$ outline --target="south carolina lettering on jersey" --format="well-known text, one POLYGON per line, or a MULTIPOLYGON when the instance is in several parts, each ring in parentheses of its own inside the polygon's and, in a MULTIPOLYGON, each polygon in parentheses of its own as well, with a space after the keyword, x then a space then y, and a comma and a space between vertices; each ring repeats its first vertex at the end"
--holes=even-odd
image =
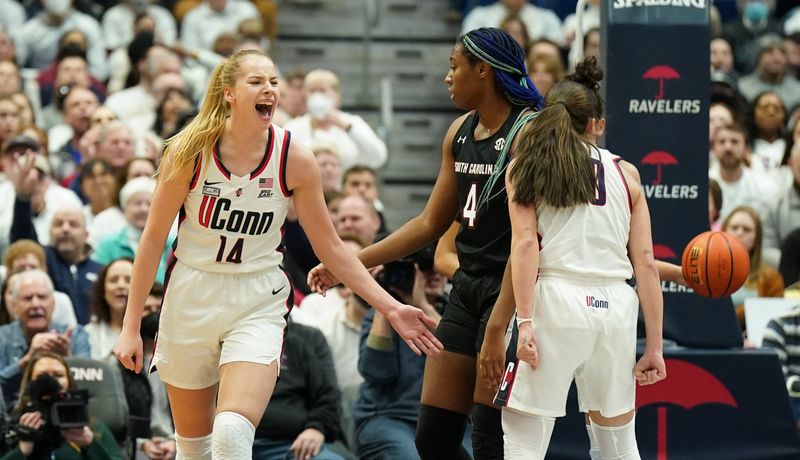
POLYGON ((244 211, 236 209, 231 210, 232 201, 228 199, 205 195, 202 200, 199 210, 198 221, 203 227, 210 228, 214 230, 225 230, 229 232, 250 235, 262 235, 266 233, 271 226, 274 216, 273 212, 244 211))
POLYGON ((490 175, 494 172, 495 164, 474 163, 455 161, 455 173, 462 173, 480 175, 490 175))

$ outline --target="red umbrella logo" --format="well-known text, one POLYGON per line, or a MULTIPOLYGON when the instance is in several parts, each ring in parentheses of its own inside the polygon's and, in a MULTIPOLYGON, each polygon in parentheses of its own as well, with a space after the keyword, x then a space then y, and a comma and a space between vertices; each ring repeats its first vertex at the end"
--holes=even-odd
POLYGON ((657 178, 651 183, 655 185, 660 184, 662 180, 661 173, 661 167, 664 165, 678 165, 678 160, 673 155, 665 151, 652 151, 644 156, 640 162, 641 164, 652 165, 657 165, 657 178))
POLYGON ((656 101, 664 98, 664 79, 680 79, 680 74, 674 69, 668 66, 662 65, 658 65, 648 69, 643 75, 643 78, 652 79, 657 79, 659 82, 659 92, 655 97, 656 101))
POLYGON ((668 378, 660 384, 637 387, 636 401, 637 409, 653 404, 660 405, 657 409, 657 460, 667 460, 667 408, 664 404, 675 404, 687 410, 706 404, 724 404, 735 408, 739 406, 730 392, 719 379, 701 367, 682 360, 674 359, 665 359, 666 365, 669 370, 668 378))
POLYGON ((657 259, 677 259, 677 256, 673 250, 667 246, 662 244, 654 244, 653 249, 654 257, 657 259))

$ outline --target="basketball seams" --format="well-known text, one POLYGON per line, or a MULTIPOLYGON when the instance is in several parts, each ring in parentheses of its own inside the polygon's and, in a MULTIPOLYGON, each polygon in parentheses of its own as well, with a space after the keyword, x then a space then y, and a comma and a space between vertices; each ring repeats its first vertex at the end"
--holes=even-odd
POLYGON ((728 282, 724 291, 723 296, 728 296, 733 293, 729 292, 733 280, 734 266, 733 267, 734 260, 733 251, 729 240, 727 235, 722 234, 722 236, 730 258, 730 263, 729 265, 730 269, 728 278, 728 282))
POLYGON ((709 252, 711 244, 711 237, 706 239, 704 259, 704 270, 705 284, 707 292, 709 297, 713 297, 713 293, 711 288, 709 276, 709 269, 708 271, 709 265, 709 252))

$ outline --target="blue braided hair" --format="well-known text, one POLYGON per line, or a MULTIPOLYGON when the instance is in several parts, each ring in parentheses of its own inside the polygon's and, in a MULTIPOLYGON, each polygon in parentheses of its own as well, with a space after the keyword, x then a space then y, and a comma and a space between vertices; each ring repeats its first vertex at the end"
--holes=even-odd
POLYGON ((531 107, 539 110, 543 105, 543 99, 533 83, 528 76, 525 61, 525 53, 516 41, 506 32, 497 28, 479 28, 471 31, 459 37, 458 43, 462 45, 465 54, 473 61, 478 60, 485 62, 493 68, 496 82, 509 102, 513 105, 531 107))

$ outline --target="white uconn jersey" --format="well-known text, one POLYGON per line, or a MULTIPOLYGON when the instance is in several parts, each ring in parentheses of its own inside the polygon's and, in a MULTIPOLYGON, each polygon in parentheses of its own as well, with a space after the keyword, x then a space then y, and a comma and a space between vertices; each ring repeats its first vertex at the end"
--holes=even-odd
POLYGON ((620 158, 606 150, 591 146, 590 151, 597 180, 594 200, 588 204, 558 209, 545 205, 537 206, 537 225, 540 241, 540 268, 541 272, 553 271, 576 275, 599 275, 609 278, 627 279, 632 277, 633 271, 627 252, 630 224, 631 202, 628 187, 618 163, 620 158))
POLYGON ((290 193, 285 184, 285 168, 290 140, 290 133, 274 125, 270 126, 267 147, 261 162, 250 174, 242 177, 230 173, 221 162, 217 146, 213 147, 213 155, 203 154, 200 158, 199 172, 193 177, 189 193, 180 211, 178 235, 175 245, 175 255, 182 263, 199 270, 223 273, 250 273, 277 267, 283 260, 282 247, 283 225, 286 215, 290 193))

